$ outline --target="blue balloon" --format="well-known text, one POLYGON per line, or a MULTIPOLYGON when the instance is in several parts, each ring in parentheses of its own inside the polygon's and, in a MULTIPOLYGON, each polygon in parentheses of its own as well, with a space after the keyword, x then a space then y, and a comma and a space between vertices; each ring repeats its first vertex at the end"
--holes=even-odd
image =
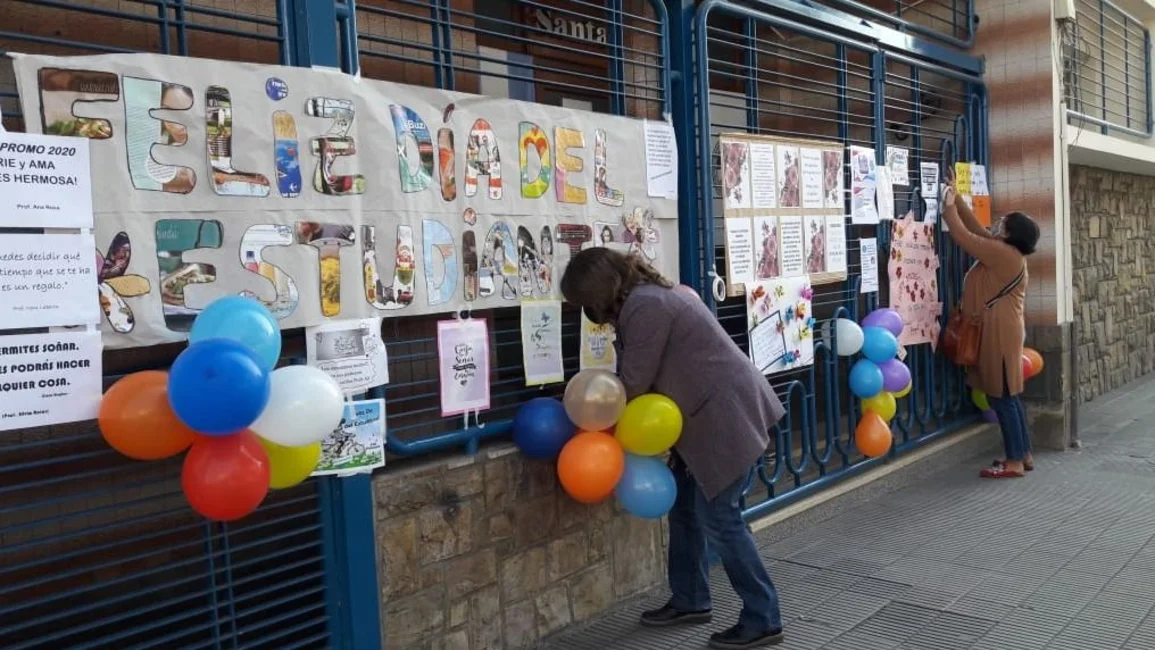
POLYGON ((236 341, 225 339, 209 339, 192 344, 178 356, 169 373, 168 396, 170 404, 178 418, 192 429, 206 435, 216 436, 233 434, 250 426, 261 414, 268 402, 270 394, 269 374, 260 358, 251 349, 236 341))
POLYGON ((889 331, 881 327, 863 327, 864 338, 862 353, 868 359, 876 363, 882 363, 896 357, 899 346, 897 338, 889 331))
POLYGON ((646 519, 657 519, 667 514, 673 506, 676 498, 677 490, 676 482, 672 472, 665 462, 656 457, 645 457, 626 453, 624 471, 614 491, 617 499, 624 509, 635 516, 646 519))
POLYGON ((261 360, 263 366, 268 372, 274 368, 280 356, 282 343, 281 332, 277 320, 267 308, 256 299, 242 296, 226 296, 213 301, 194 319, 189 338, 192 343, 213 339, 230 339, 245 345, 253 350, 261 360))
POLYGON ((520 407, 515 415, 512 426, 514 444, 527 456, 538 459, 550 459, 558 456, 565 445, 576 433, 576 428, 569 418, 562 403, 556 399, 548 397, 538 397, 527 402, 520 407))
POLYGON ((864 359, 856 362, 852 368, 849 377, 849 383, 852 392, 861 399, 865 399, 875 396, 884 389, 884 378, 881 369, 872 361, 864 359))

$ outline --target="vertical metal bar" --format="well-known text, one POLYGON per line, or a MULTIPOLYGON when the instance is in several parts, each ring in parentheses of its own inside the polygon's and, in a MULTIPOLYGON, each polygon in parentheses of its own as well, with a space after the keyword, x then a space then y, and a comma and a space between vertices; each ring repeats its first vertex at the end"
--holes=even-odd
MULTIPOLYGON (((912 168, 917 171, 918 177, 921 180, 922 145, 922 135, 921 131, 922 123, 922 95, 920 81, 920 70, 915 66, 911 66, 911 73, 912 131, 912 143, 914 154, 912 168)), ((922 221, 925 211, 925 202, 921 200, 915 200, 916 195, 920 199, 934 200, 934 197, 921 197, 921 184, 920 180, 912 182, 913 186, 910 194, 912 203, 917 205, 916 212, 917 219, 922 221)))
POLYGON ((456 68, 453 47, 453 27, 451 7, 448 0, 436 0, 440 2, 442 15, 441 23, 442 59, 444 70, 444 88, 451 90, 456 90, 456 68))
MULTIPOLYGON (((672 119, 680 160, 677 173, 679 177, 678 208, 680 217, 678 221, 680 267, 679 272, 681 282, 698 290, 701 295, 707 294, 699 241, 701 215, 697 199, 698 191, 695 164, 695 96, 702 103, 708 102, 708 93, 700 92, 703 87, 708 87, 708 81, 695 78, 693 57, 701 48, 694 48, 694 4, 680 0, 665 0, 664 10, 667 16, 668 30, 664 39, 663 79, 669 81, 666 85, 666 111, 672 119), (674 48, 669 47, 670 40, 688 45, 674 48)), ((709 187, 703 187, 700 191, 709 192, 709 187)), ((709 166, 708 158, 702 164, 709 166)))
POLYGON ((376 566, 372 477, 362 474, 357 476, 341 478, 328 477, 316 479, 321 512, 327 604, 330 621, 331 647, 341 650, 381 650, 382 629, 376 566))
POLYGON ((753 18, 747 17, 744 21, 744 35, 746 44, 745 53, 745 65, 746 125, 748 129, 752 129, 755 134, 759 129, 760 121, 758 111, 759 102, 758 75, 757 26, 753 18))
POLYGON ((1145 121, 1145 130, 1148 135, 1152 134, 1153 128, 1152 110, 1151 47, 1151 39, 1149 30, 1144 29, 1144 75, 1146 120, 1145 121))
POLYGON ((1128 25, 1129 21, 1125 15, 1122 20, 1123 26, 1123 56, 1125 73, 1124 78, 1125 121, 1126 128, 1131 128, 1131 96, 1130 73, 1130 57, 1129 34, 1128 25))
POLYGON ((1106 45, 1105 4, 1105 0, 1099 0, 1100 51, 1100 69, 1101 77, 1100 96, 1103 124, 1100 128, 1103 134, 1107 134, 1109 129, 1106 124, 1109 119, 1107 111, 1107 86, 1106 63, 1106 45))
POLYGON ((712 166, 710 123, 710 91, 709 68, 708 19, 714 4, 707 4, 700 11, 694 12, 692 3, 684 3, 688 5, 682 11, 693 17, 696 61, 695 66, 698 96, 697 130, 698 142, 698 180, 701 197, 701 215, 697 221, 702 247, 701 262, 705 276, 702 281, 708 286, 701 293, 708 307, 716 313, 717 303, 708 287, 710 281, 709 274, 714 266, 715 254, 713 212, 710 203, 713 199, 712 166))
POLYGON ((213 544, 213 523, 206 520, 203 526, 204 547, 207 564, 208 590, 210 605, 212 609, 211 617, 212 623, 212 644, 213 650, 223 650, 219 616, 219 604, 217 596, 218 588, 216 580, 215 551, 213 544))
POLYGON ((429 3, 431 22, 430 26, 431 38, 431 54, 433 62, 434 74, 434 85, 438 88, 444 88, 444 73, 442 61, 442 49, 441 10, 440 8, 441 0, 433 0, 429 3))
POLYGON ((609 9, 611 20, 609 33, 610 41, 611 65, 611 112, 616 115, 625 115, 627 111, 625 85, 624 12, 623 11, 622 0, 609 0, 609 9))
POLYGON ((229 618, 229 625, 230 631, 228 636, 231 643, 232 650, 238 650, 238 634, 235 592, 233 586, 233 580, 231 546, 229 540, 229 531, 227 522, 220 524, 221 530, 222 553, 225 573, 224 578, 229 618))
POLYGON ((341 66, 340 51, 337 36, 337 14, 336 3, 332 0, 294 0, 290 33, 294 55, 291 59, 299 66, 319 65, 337 68, 341 66))
POLYGON ((352 74, 359 74, 359 49, 356 12, 356 8, 345 1, 336 6, 336 14, 340 24, 340 64, 345 72, 352 74))
POLYGON ((276 5, 277 30, 279 50, 279 60, 282 65, 293 65, 294 63, 291 59, 291 54, 288 40, 289 40, 288 28, 289 12, 287 4, 288 0, 277 0, 276 5))

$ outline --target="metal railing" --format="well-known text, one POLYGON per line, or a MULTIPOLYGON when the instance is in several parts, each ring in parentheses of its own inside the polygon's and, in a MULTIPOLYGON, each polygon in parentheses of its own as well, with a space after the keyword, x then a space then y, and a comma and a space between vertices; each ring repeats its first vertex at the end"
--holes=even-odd
POLYGON ((968 50, 974 44, 975 32, 978 23, 973 0, 886 0, 870 3, 858 0, 827 0, 829 4, 841 7, 852 13, 893 26, 899 30, 936 40, 968 50))
POLYGON ((1108 0, 1076 0, 1076 19, 1062 27, 1062 59, 1064 92, 1069 123, 1080 126, 1090 124, 1097 126, 1103 133, 1118 132, 1146 138, 1152 134, 1150 62, 1150 33, 1139 20, 1108 0))

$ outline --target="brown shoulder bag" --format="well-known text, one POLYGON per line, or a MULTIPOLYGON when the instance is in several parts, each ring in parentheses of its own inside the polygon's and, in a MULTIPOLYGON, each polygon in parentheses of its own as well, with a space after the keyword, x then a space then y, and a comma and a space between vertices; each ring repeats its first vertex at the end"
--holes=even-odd
MULTIPOLYGON (((956 365, 966 367, 977 365, 982 337, 982 313, 970 319, 963 314, 961 301, 952 312, 942 336, 942 346, 944 355, 956 365)), ((1002 299, 1011 293, 1024 279, 1026 272, 1025 268, 996 295, 985 303, 983 312, 990 310, 1002 299)))

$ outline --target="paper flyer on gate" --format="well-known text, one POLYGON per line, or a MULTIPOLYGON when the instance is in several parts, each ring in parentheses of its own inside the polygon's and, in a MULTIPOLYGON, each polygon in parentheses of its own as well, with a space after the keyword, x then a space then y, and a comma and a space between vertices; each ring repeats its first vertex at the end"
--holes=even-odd
POLYGON ((96 248, 123 255, 101 284, 102 332, 110 349, 184 341, 197 314, 216 297, 245 293, 265 302, 284 328, 316 327, 333 320, 437 314, 515 306, 523 299, 557 299, 557 284, 572 253, 592 244, 640 254, 670 278, 679 275, 676 185, 657 175, 674 162, 673 140, 651 128, 649 167, 644 120, 368 79, 309 69, 147 54, 110 54, 68 57, 21 55, 15 59, 15 75, 27 131, 88 138, 96 248))

